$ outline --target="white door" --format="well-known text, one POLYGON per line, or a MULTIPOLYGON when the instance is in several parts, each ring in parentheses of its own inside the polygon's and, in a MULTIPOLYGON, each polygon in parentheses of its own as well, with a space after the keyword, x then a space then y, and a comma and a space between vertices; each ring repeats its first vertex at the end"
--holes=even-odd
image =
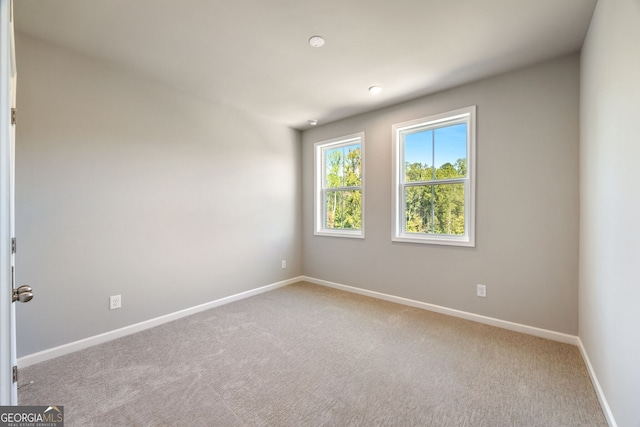
POLYGON ((13 368, 16 364, 15 306, 13 302, 15 270, 15 253, 13 241, 14 235, 14 170, 15 128, 12 117, 15 106, 16 72, 12 9, 12 0, 0 0, 0 148, 0 285, 0 405, 17 405, 17 383, 13 381, 13 368))

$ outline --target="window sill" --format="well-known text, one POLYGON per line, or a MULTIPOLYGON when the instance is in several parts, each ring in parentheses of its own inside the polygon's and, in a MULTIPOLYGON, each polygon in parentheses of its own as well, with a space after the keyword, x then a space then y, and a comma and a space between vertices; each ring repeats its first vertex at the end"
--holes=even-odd
POLYGON ((318 230, 314 232, 314 236, 336 237, 364 239, 364 231, 362 230, 355 231, 339 230, 318 230))
POLYGON ((475 241, 470 240, 468 236, 437 236, 439 237, 431 236, 427 237, 420 235, 411 235, 406 234, 398 236, 394 236, 391 241, 395 242, 421 244, 454 246, 475 247, 475 241))

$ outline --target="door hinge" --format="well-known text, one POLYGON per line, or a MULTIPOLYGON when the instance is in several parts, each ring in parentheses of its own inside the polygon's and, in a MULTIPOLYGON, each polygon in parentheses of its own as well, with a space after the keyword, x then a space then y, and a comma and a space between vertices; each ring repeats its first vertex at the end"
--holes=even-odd
POLYGON ((11 124, 14 125, 16 124, 16 119, 17 113, 16 108, 11 108, 11 124))
POLYGON ((12 238, 11 241, 11 253, 15 254, 17 249, 16 240, 16 238, 12 238))
POLYGON ((13 366, 12 372, 13 372, 12 376, 13 378, 13 382, 16 383, 18 382, 18 370, 17 366, 13 366))

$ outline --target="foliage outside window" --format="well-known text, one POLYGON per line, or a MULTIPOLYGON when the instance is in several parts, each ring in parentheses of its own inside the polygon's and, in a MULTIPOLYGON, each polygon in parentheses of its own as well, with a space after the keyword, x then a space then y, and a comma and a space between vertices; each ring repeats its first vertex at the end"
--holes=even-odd
POLYGON ((315 197, 315 235, 321 235, 352 237, 364 237, 363 191, 364 190, 363 175, 364 133, 357 134, 321 142, 315 144, 315 182, 316 186, 315 197))
POLYGON ((393 129, 394 137, 394 155, 393 166, 394 184, 393 241, 469 246, 474 246, 475 178, 475 106, 454 111, 395 125, 393 129))

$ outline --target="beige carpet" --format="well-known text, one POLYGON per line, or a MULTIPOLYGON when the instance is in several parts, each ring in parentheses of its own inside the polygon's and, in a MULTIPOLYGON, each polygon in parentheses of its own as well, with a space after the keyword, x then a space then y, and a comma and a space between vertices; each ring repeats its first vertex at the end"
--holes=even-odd
POLYGON ((27 368, 21 371, 21 383, 35 382, 19 389, 20 405, 64 405, 66 426, 488 426, 607 426, 577 347, 305 283, 299 283, 237 302, 27 368))

